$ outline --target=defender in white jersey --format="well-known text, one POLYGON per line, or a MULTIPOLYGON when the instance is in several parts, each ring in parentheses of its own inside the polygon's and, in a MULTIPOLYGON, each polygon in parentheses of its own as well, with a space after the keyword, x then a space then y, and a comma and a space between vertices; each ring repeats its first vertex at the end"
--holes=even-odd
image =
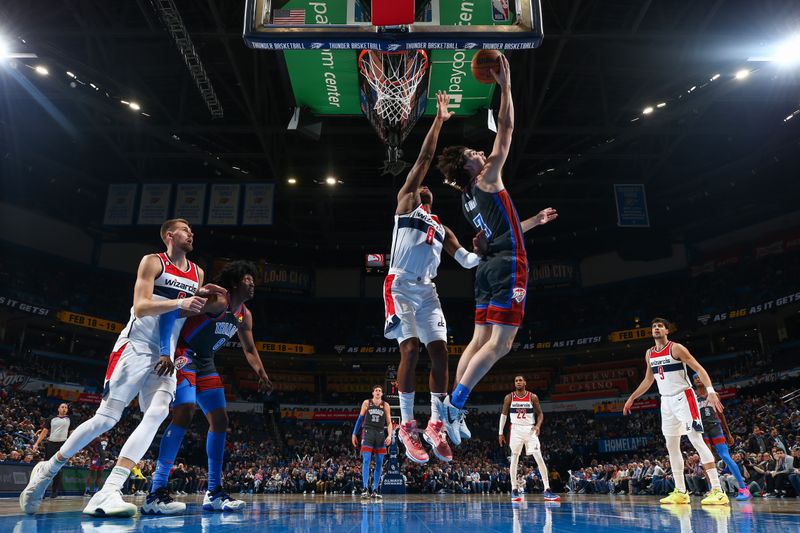
POLYGON ((560 497, 550 490, 548 471, 541 450, 539 436, 544 417, 537 395, 526 390, 526 382, 523 376, 515 376, 515 391, 505 396, 500 418, 498 441, 501 447, 505 446, 504 430, 507 419, 511 421, 511 430, 509 440, 511 455, 510 475, 512 490, 512 502, 521 502, 522 498, 517 485, 517 475, 519 459, 524 446, 528 456, 534 455, 544 487, 544 500, 549 501, 560 501, 560 497))
POLYGON ((479 257, 463 249, 452 232, 432 213, 433 193, 422 184, 435 152, 437 139, 442 125, 453 113, 447 110, 448 96, 440 91, 437 95, 437 114, 424 142, 419 155, 398 195, 394 221, 390 268, 384 284, 385 322, 385 337, 399 342, 401 357, 397 375, 401 412, 399 436, 405 447, 407 458, 418 463, 426 463, 430 458, 421 443, 413 411, 415 383, 415 369, 419 353, 420 340, 426 347, 432 363, 429 379, 431 394, 431 418, 422 437, 431 445, 433 453, 442 461, 452 461, 452 452, 446 440, 439 416, 442 400, 446 394, 448 378, 447 332, 446 323, 433 280, 436 276, 443 248, 463 266, 470 269, 479 263, 479 257))
MULTIPOLYGON (((209 294, 224 294, 225 290, 213 284, 201 288, 204 272, 185 257, 193 248, 193 233, 184 219, 171 219, 161 226, 161 237, 167 248, 166 253, 148 255, 142 258, 137 275, 130 321, 118 338, 108 364, 102 400, 94 416, 76 428, 53 457, 36 465, 27 486, 20 495, 20 506, 25 513, 32 514, 38 510, 47 486, 69 459, 100 435, 115 426, 130 401, 138 394, 143 415, 140 423, 124 444, 118 461, 101 490, 94 495, 83 512, 97 516, 133 516, 138 506, 123 501, 120 492, 132 469, 148 449, 160 425, 169 413, 169 406, 175 395, 174 365, 170 357, 159 355, 160 339, 157 316, 167 313, 197 314, 201 311, 209 294)), ((173 343, 183 321, 178 319, 173 332, 173 343)))
POLYGON ((717 412, 722 412, 723 407, 711 384, 710 377, 699 363, 683 345, 669 341, 669 320, 656 318, 650 323, 655 346, 647 350, 645 355, 646 367, 644 380, 632 393, 623 408, 623 415, 630 414, 635 400, 649 389, 655 380, 661 397, 662 431, 664 435, 676 486, 671 494, 660 500, 662 504, 684 504, 691 503, 685 487, 683 456, 680 449, 681 436, 685 434, 700 456, 712 487, 711 491, 700 503, 708 505, 728 505, 728 496, 721 490, 719 478, 713 455, 703 440, 703 430, 700 413, 687 367, 695 371, 708 391, 708 402, 717 412))

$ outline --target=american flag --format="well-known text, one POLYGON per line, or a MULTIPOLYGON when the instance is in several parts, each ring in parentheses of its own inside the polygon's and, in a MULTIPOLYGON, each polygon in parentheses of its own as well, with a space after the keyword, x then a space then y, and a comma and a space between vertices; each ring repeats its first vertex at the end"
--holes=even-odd
POLYGON ((273 25, 301 25, 305 23, 305 9, 276 9, 273 13, 273 25))

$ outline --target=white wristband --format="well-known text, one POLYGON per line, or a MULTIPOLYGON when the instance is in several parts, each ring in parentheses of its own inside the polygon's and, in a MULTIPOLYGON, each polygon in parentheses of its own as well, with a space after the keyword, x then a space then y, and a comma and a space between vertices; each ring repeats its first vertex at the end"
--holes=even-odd
POLYGON ((480 258, 476 253, 467 252, 465 248, 460 248, 454 252, 454 259, 463 267, 469 269, 476 267, 480 262, 480 258))
POLYGON ((503 435, 504 431, 504 428, 506 424, 507 419, 507 415, 505 414, 501 414, 500 417, 499 427, 499 431, 498 435, 503 435))
POLYGON ((182 303, 183 303, 185 299, 184 298, 180 298, 176 300, 176 305, 177 303, 176 309, 180 310, 182 307, 182 303))
POLYGON ((708 386, 710 387, 706 387, 708 393, 712 393, 716 394, 715 390, 714 390, 713 386, 708 386))

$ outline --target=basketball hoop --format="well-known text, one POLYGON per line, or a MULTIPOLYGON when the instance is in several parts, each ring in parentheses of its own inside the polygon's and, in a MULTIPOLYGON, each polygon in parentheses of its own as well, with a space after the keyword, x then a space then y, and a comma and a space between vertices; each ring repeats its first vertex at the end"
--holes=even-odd
POLYGON ((425 73, 428 66, 428 57, 423 49, 397 52, 379 52, 371 50, 363 50, 359 56, 359 70, 375 92, 377 97, 374 107, 375 112, 389 124, 398 124, 408 119, 411 109, 411 103, 419 85, 425 77, 425 73))

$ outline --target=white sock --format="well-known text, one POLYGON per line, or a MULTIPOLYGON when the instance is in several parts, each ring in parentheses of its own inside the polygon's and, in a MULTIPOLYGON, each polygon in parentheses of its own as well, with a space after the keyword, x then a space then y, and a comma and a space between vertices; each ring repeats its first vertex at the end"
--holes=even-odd
POLYGON ((414 420, 414 400, 415 392, 398 392, 399 396, 401 415, 401 423, 406 423, 414 420))
POLYGON ((102 488, 102 491, 108 491, 121 490, 130 475, 130 469, 115 465, 105 482, 102 488))
POLYGON ((711 468, 706 470, 706 474, 707 474, 711 484, 712 489, 721 489, 720 481, 718 472, 715 466, 711 468))
POLYGON ((47 465, 48 471, 50 475, 55 476, 61 469, 70 459, 64 459, 64 461, 58 460, 58 452, 51 457, 51 458, 47 460, 47 465))
POLYGON ((512 490, 517 490, 517 480, 518 466, 520 455, 519 453, 512 453, 510 463, 510 479, 512 490))
POLYGON ((540 450, 535 450, 534 455, 540 474, 543 484, 545 490, 548 491, 550 490, 549 477, 548 471, 542 454, 540 450))
POLYGON ((430 422, 435 423, 440 420, 440 416, 438 408, 439 404, 444 401, 447 394, 445 393, 435 393, 431 392, 431 411, 430 422))

